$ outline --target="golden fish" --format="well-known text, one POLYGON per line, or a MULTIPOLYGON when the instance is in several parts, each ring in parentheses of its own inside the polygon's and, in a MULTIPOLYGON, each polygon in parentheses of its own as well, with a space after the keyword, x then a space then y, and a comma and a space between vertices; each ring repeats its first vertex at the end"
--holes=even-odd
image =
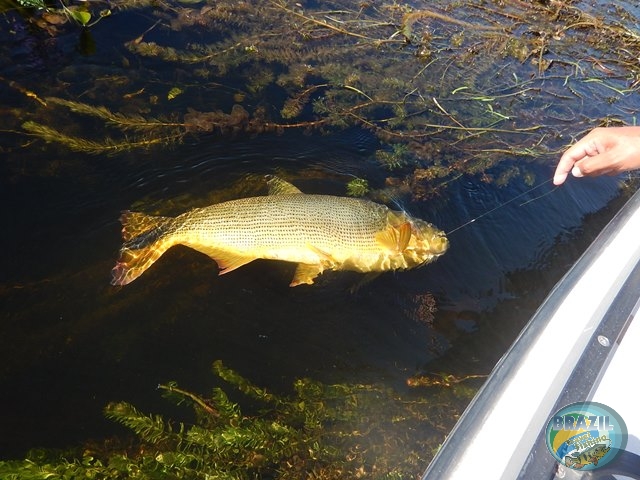
POLYGON ((133 212, 124 212, 121 218, 123 241, 118 262, 112 271, 111 285, 126 285, 140 276, 170 247, 179 244, 188 246, 211 257, 221 269, 219 274, 225 274, 257 259, 282 260, 298 264, 291 286, 313 283, 314 278, 325 270, 349 270, 361 272, 378 272, 413 268, 424 264, 443 254, 448 247, 448 241, 444 233, 428 223, 368 200, 337 196, 304 194, 293 185, 273 176, 266 176, 270 195, 229 201, 191 210, 174 218, 154 216, 133 212))

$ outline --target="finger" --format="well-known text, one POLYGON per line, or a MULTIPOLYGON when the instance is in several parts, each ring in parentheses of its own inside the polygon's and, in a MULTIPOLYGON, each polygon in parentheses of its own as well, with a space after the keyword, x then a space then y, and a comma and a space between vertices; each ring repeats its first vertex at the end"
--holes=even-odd
POLYGON ((575 177, 579 178, 584 176, 579 166, 576 165, 572 167, 571 174, 575 177))
POLYGON ((565 153, 561 158, 556 168, 553 178, 553 182, 555 185, 559 185, 563 183, 566 179, 569 172, 573 166, 575 162, 572 158, 568 157, 565 153))
POLYGON ((576 162, 582 160, 587 157, 587 153, 581 144, 575 144, 567 150, 565 152, 562 156, 556 168, 553 178, 553 184, 558 185, 563 184, 568 175, 572 170, 576 162))
POLYGON ((557 166, 553 177, 553 181, 554 185, 559 185, 563 183, 566 179, 569 173, 573 168, 576 161, 572 156, 567 154, 570 151, 567 151, 561 158, 557 166))
POLYGON ((601 149, 598 146, 598 142, 592 137, 595 137, 594 130, 586 136, 567 149, 562 156, 556 168, 553 179, 553 184, 558 185, 564 183, 570 171, 574 176, 580 177, 583 172, 579 169, 574 173, 572 171, 576 163, 581 162, 595 155, 599 154, 601 149))
POLYGON ((617 157, 618 153, 614 151, 608 151, 596 156, 587 158, 576 163, 575 166, 582 176, 596 176, 606 174, 612 171, 620 170, 616 168, 617 162, 617 157))
POLYGON ((553 177, 553 184, 557 186, 561 185, 566 179, 568 175, 567 173, 558 173, 556 172, 553 177))

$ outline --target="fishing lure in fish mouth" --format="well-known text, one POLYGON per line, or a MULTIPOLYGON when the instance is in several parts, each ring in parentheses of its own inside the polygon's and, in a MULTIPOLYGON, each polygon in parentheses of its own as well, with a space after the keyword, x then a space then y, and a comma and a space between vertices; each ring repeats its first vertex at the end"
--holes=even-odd
POLYGON ((176 217, 152 216, 137 212, 125 211, 121 217, 123 244, 120 250, 120 257, 112 271, 111 285, 126 285, 140 276, 172 246, 182 244, 210 256, 219 265, 221 276, 257 259, 281 260, 298 264, 290 286, 313 283, 314 278, 326 270, 348 270, 360 272, 382 272, 415 268, 434 260, 445 252, 449 244, 445 234, 431 224, 369 200, 327 195, 305 194, 293 185, 275 176, 267 176, 268 195, 228 201, 201 208, 195 208, 176 217))

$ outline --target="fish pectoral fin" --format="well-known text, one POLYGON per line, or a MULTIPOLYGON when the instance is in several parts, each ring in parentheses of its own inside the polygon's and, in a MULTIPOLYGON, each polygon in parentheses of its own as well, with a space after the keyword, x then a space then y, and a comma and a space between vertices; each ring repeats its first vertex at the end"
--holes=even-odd
POLYGON ((320 264, 306 264, 300 263, 297 267, 293 278, 290 284, 290 287, 294 287, 303 284, 313 284, 314 278, 324 271, 324 267, 320 264))
POLYGON ((274 175, 266 175, 265 178, 266 178, 269 191, 268 190, 268 195, 295 194, 300 194, 304 193, 292 184, 274 175))
POLYGON ((398 240, 398 249, 400 252, 404 251, 407 247, 411 238, 412 232, 411 225, 409 222, 405 222, 398 227, 398 233, 399 231, 398 240))
POLYGON ((218 274, 221 275, 228 273, 255 260, 255 256, 248 256, 213 248, 191 247, 198 251, 207 255, 215 261, 220 269, 218 274))
POLYGON ((407 248, 412 234, 411 225, 409 222, 404 222, 397 227, 389 226, 384 230, 375 235, 376 240, 383 246, 388 249, 397 252, 402 252, 407 248))

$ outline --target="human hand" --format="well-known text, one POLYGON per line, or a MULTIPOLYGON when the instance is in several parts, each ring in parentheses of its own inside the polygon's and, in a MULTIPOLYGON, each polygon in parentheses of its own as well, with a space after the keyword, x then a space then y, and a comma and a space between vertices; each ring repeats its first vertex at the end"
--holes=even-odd
POLYGON ((555 186, 564 183, 570 171, 574 177, 605 175, 604 174, 614 175, 622 172, 640 168, 640 126, 627 126, 623 127, 602 127, 594 129, 564 152, 557 166, 553 179, 555 186))

